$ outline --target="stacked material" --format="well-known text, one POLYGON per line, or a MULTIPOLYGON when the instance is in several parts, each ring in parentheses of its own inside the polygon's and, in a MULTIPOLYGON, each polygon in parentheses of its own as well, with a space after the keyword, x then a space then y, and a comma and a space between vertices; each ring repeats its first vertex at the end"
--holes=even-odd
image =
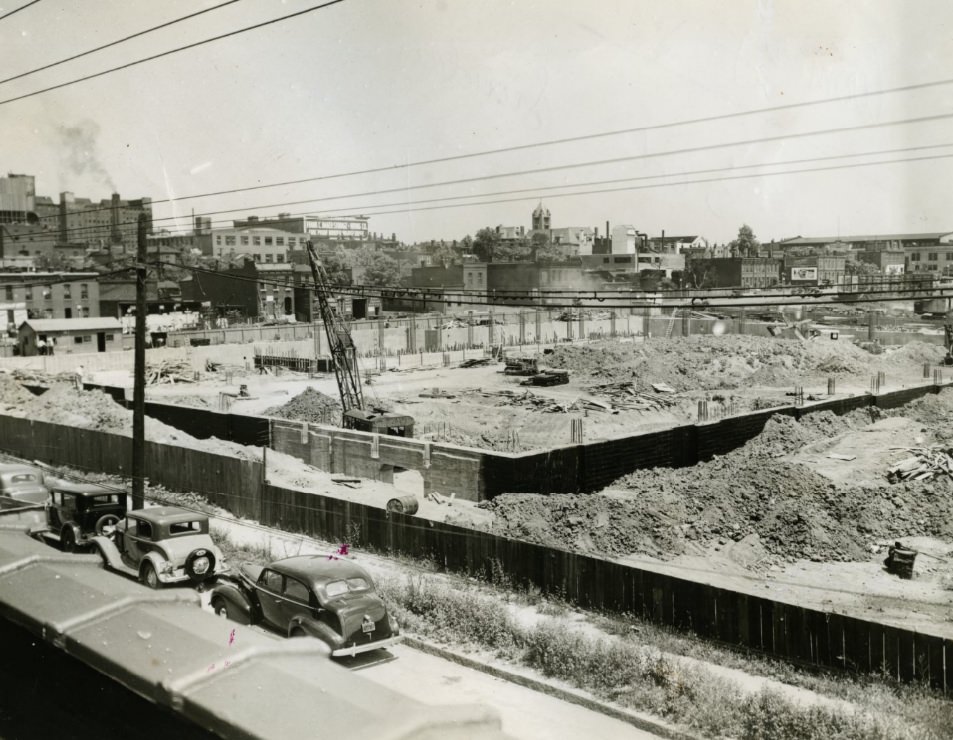
POLYGON ((944 474, 953 479, 953 458, 951 454, 953 448, 935 447, 928 447, 924 448, 908 448, 912 455, 900 461, 889 469, 887 475, 888 480, 893 483, 910 480, 928 480, 944 474))
POLYGON ((172 384, 186 382, 196 382, 195 373, 188 362, 179 360, 175 361, 171 360, 166 360, 157 365, 147 366, 146 373, 146 380, 147 384, 153 384, 168 383, 172 384))

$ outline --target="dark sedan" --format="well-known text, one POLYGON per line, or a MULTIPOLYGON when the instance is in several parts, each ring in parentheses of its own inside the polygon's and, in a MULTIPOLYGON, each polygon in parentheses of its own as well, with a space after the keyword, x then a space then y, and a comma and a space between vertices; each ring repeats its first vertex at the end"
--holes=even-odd
POLYGON ((263 566, 246 563, 241 566, 237 576, 221 579, 212 591, 211 604, 217 614, 243 624, 264 624, 290 637, 313 636, 327 643, 333 657, 349 656, 389 646, 399 641, 399 627, 376 592, 372 578, 364 569, 348 560, 334 556, 313 555, 292 557, 263 566))

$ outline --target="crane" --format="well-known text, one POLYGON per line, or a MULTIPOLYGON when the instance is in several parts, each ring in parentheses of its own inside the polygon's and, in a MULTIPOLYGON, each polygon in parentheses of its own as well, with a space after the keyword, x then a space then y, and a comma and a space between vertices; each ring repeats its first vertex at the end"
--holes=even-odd
POLYGON ((366 409, 355 345, 347 324, 331 300, 331 284, 326 271, 318 256, 313 243, 309 240, 306 245, 313 278, 315 295, 328 344, 343 411, 342 427, 397 436, 413 436, 413 417, 389 413, 381 409, 366 409))

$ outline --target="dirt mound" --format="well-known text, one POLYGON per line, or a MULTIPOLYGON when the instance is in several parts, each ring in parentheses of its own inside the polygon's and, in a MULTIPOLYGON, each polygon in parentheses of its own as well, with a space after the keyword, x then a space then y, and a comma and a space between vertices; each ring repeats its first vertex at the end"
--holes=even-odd
POLYGON ((7 373, 0 373, 0 408, 5 410, 13 407, 17 407, 32 402, 35 398, 34 394, 28 390, 16 380, 7 373))
POLYGON ((731 335, 717 337, 703 336, 669 339, 652 339, 640 344, 620 344, 608 341, 574 346, 557 346, 546 362, 551 366, 570 370, 574 375, 595 380, 632 380, 644 391, 653 383, 665 382, 678 390, 736 388, 748 385, 788 385, 812 375, 864 374, 869 363, 869 355, 850 343, 813 342, 731 335))
POLYGON ((320 392, 312 387, 309 387, 283 405, 266 409, 263 415, 292 420, 304 421, 312 423, 339 423, 342 407, 338 400, 320 392))
POLYGON ((927 343, 919 341, 914 341, 895 349, 887 349, 882 357, 878 359, 879 363, 886 367, 901 365, 914 365, 926 363, 935 364, 941 363, 946 354, 945 348, 941 345, 927 343))
MULTIPOLYGON (((840 487, 807 467, 784 458, 803 447, 865 424, 864 416, 837 417, 828 411, 809 415, 801 422, 779 414, 768 421, 762 434, 735 451, 688 469, 657 468, 630 473, 601 494, 561 494, 557 495, 511 494, 498 497, 487 505, 495 514, 495 532, 578 551, 620 556, 635 553, 667 558, 698 548, 757 538, 767 555, 766 563, 804 559, 839 561, 864 559, 872 542, 913 535, 953 536, 953 484, 945 479, 930 485, 918 484, 840 487)), ((953 391, 949 406, 953 413, 953 391)))

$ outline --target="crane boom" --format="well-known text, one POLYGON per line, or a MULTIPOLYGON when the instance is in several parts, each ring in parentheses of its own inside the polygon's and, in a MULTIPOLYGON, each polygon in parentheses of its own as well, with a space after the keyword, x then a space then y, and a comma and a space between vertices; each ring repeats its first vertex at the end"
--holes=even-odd
POLYGON ((327 339, 342 406, 345 413, 353 409, 364 409, 364 401, 354 342, 346 323, 330 300, 331 290, 330 281, 310 239, 307 243, 308 255, 314 283, 315 296, 318 302, 319 310, 327 339))

